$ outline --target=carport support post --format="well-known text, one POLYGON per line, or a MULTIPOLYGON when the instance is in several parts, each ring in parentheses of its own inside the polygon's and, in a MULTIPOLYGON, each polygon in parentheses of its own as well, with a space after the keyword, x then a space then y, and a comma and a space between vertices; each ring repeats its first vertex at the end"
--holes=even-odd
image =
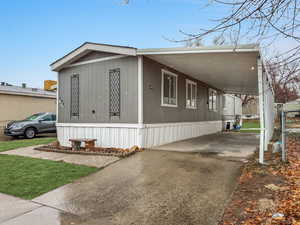
POLYGON ((257 60, 258 81, 258 86, 259 102, 260 120, 260 137, 259 156, 259 163, 262 164, 264 163, 264 157, 265 139, 265 127, 264 108, 264 92, 263 77, 263 73, 262 62, 260 58, 260 56, 257 60))
POLYGON ((285 124, 286 116, 284 111, 282 108, 281 116, 281 120, 282 126, 281 124, 282 130, 282 146, 281 144, 282 150, 282 161, 285 162, 286 162, 286 139, 285 134, 286 136, 285 124))
POLYGON ((139 147, 143 147, 143 56, 138 56, 138 122, 139 126, 138 131, 138 145, 139 147))

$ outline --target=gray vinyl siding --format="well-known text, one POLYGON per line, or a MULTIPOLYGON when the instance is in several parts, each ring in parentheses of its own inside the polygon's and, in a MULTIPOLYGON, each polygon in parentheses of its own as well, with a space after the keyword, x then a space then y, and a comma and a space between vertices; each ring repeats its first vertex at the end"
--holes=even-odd
POLYGON ((217 102, 217 110, 216 112, 208 110, 208 87, 201 82, 190 77, 177 71, 167 67, 157 62, 146 57, 144 57, 143 64, 143 69, 144 89, 143 94, 144 107, 143 105, 144 113, 144 123, 157 123, 180 122, 210 121, 221 120, 222 116, 221 114, 222 110, 222 98, 219 91, 218 93, 217 102), (161 93, 162 69, 165 69, 174 73, 178 74, 178 107, 171 107, 161 106, 161 93), (197 109, 186 109, 186 79, 189 79, 197 83, 197 109))
POLYGON ((58 122, 63 123, 67 123, 71 122, 78 123, 135 123, 138 121, 137 90, 138 85, 137 78, 137 57, 127 57, 118 59, 82 65, 65 69, 59 72, 59 99, 62 100, 63 104, 59 104, 58 122), (109 115, 109 70, 119 68, 120 68, 121 92, 121 114, 119 119, 115 118, 111 119, 109 115), (70 100, 71 99, 70 82, 72 74, 79 74, 79 118, 70 118, 70 100), (94 114, 91 112, 95 110, 94 114))

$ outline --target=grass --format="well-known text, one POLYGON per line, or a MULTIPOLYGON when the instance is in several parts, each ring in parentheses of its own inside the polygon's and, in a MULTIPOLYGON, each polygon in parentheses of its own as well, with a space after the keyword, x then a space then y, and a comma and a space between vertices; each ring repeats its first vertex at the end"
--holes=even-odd
POLYGON ((260 128, 260 121, 258 120, 248 120, 250 121, 244 120, 243 122, 242 129, 244 128, 248 129, 246 128, 260 128))
POLYGON ((32 139, 19 140, 7 141, 0 141, 0 152, 1 152, 18 148, 22 147, 26 147, 35 145, 46 144, 50 143, 56 140, 56 138, 36 138, 32 139))
POLYGON ((65 184, 72 182, 81 177, 97 171, 98 169, 96 168, 54 161, 11 155, 0 155, 0 192, 16 196, 25 199, 31 199, 65 184))

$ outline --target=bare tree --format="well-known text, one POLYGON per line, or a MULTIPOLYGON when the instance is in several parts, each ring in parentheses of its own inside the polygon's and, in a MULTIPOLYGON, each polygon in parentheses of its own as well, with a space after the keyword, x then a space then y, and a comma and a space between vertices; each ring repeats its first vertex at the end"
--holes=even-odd
POLYGON ((300 20, 299 15, 300 10, 299 5, 299 0, 209 0, 208 6, 221 7, 229 13, 219 18, 212 18, 214 22, 214 25, 206 29, 202 28, 196 33, 189 33, 181 31, 186 37, 183 41, 191 40, 198 38, 206 38, 211 35, 219 34, 221 36, 235 34, 233 38, 235 43, 237 43, 241 40, 251 40, 251 42, 260 43, 267 46, 277 40, 283 39, 287 39, 296 43, 294 48, 289 49, 283 53, 285 63, 299 61, 300 57, 300 39, 299 24, 300 20))
POLYGON ((203 42, 201 38, 196 38, 192 40, 188 40, 185 42, 185 46, 188 47, 193 48, 203 46, 203 42))
POLYGON ((275 102, 280 103, 285 103, 299 98, 300 94, 300 67, 299 63, 295 61, 296 62, 284 63, 288 59, 283 59, 279 57, 275 57, 272 59, 267 61, 265 66, 268 71, 269 72, 272 84, 275 94, 275 102))

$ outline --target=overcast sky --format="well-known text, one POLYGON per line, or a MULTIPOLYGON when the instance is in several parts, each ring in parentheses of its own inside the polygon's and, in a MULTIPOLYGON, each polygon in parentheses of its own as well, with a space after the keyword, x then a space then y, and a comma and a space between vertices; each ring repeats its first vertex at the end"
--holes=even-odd
MULTIPOLYGON (((31 0, 19 1, 18 0, 1 1, 0 10, 0 51, 0 80, 18 85, 24 82, 33 87, 42 87, 44 79, 56 79, 56 73, 50 71, 49 64, 80 45, 86 41, 130 46, 140 48, 163 47, 174 47, 184 45, 167 41, 164 37, 180 40, 184 37, 178 33, 180 29, 190 32, 196 32, 201 27, 210 26, 209 18, 225 13, 223 8, 209 8, 205 9, 199 4, 200 0, 132 0, 129 5, 122 4, 120 0, 53 0, 49 1, 31 0)), ((284 50, 292 43, 286 42, 278 43, 279 50, 284 50)))

